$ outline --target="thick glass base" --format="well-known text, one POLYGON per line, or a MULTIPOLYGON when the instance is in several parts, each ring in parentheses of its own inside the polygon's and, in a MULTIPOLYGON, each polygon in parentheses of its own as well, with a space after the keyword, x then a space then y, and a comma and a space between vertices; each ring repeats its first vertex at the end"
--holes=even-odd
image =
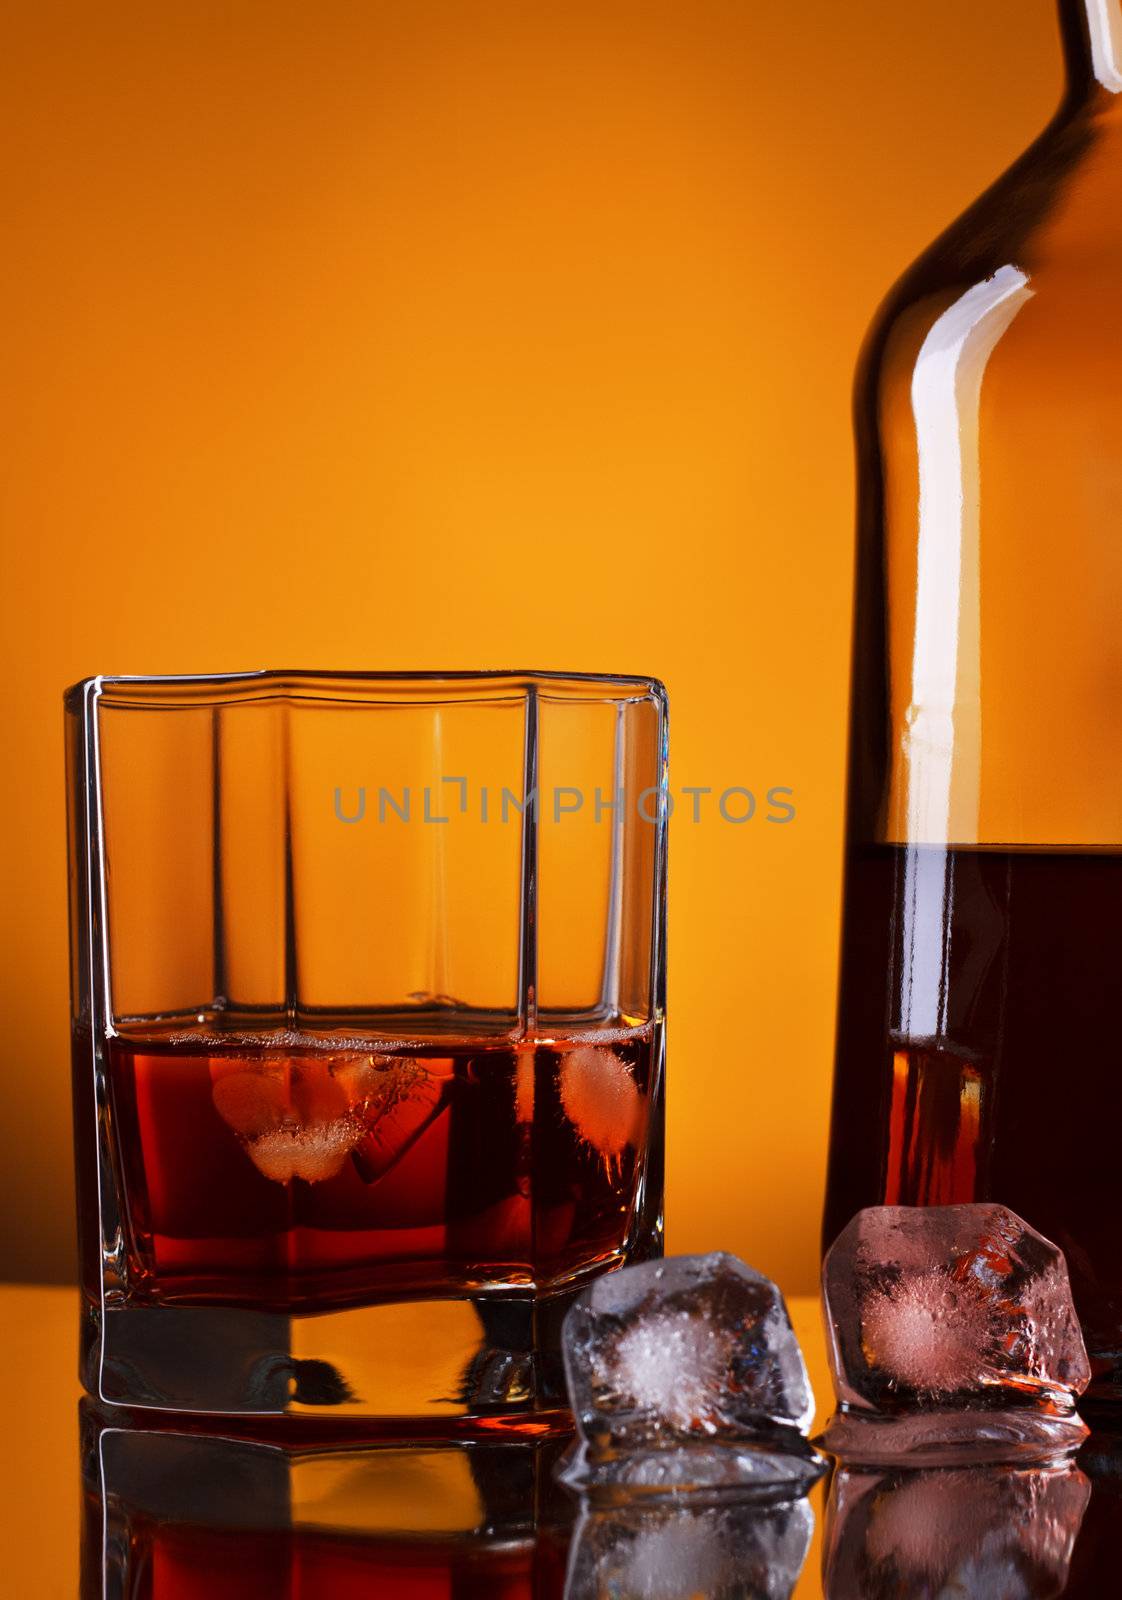
POLYGON ((379 1422, 386 1434, 515 1432, 534 1435, 569 1428, 560 1355, 560 1327, 579 1286, 549 1297, 510 1294, 398 1301, 319 1313, 301 1314, 206 1306, 88 1306, 84 1319, 81 1377, 89 1393, 107 1404, 126 1408, 253 1417, 282 1416, 379 1422))

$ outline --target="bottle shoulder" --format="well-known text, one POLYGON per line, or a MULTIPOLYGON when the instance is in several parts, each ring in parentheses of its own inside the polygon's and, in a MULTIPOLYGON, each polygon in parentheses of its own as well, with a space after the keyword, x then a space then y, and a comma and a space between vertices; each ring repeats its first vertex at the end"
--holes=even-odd
POLYGON ((1084 110, 1059 114, 1017 160, 912 262, 887 292, 871 322, 859 370, 866 378, 876 370, 893 335, 903 327, 916 331, 933 324, 953 301, 1004 272, 1016 271, 1032 286, 1034 295, 1068 303, 1068 315, 1087 297, 1115 296, 1122 277, 1122 125, 1084 110))

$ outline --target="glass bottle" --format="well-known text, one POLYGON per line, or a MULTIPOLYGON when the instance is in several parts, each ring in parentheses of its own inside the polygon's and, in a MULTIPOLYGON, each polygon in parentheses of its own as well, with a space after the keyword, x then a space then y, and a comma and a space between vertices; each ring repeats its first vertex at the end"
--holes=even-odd
POLYGON ((862 1205, 935 1204, 995 1198, 1065 1248, 1100 1394, 1122 1396, 1122 1044, 1115 1019, 1122 988, 1122 0, 1059 0, 1069 83, 1058 114, 1030 148, 902 277, 876 319, 862 357, 856 403, 860 492, 845 889, 834 1102, 824 1232, 827 1246, 862 1205))

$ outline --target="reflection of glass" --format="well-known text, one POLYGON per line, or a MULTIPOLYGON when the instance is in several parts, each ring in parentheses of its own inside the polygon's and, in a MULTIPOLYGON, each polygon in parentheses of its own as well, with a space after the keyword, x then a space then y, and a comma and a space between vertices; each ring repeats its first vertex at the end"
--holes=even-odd
POLYGON ((645 679, 493 674, 390 676, 274 673, 210 679, 92 679, 68 695, 73 881, 75 1086, 84 1292, 84 1379, 91 1393, 119 1403, 219 1412, 304 1411, 536 1426, 562 1398, 552 1357, 559 1317, 587 1276, 660 1251, 666 706, 661 685, 645 679))
POLYGON ((697 1503, 687 1497, 664 1505, 623 1505, 609 1509, 585 1508, 573 1539, 563 1600, 601 1600, 615 1596, 649 1600, 691 1600, 702 1594, 709 1600, 787 1600, 801 1573, 813 1533, 814 1517, 807 1499, 771 1504, 750 1498, 725 1497, 715 1503, 697 1503))
POLYGON ((835 1473, 828 1505, 824 1567, 826 1600, 925 1600, 929 1595, 956 1595, 979 1600, 1042 1600, 1063 1592, 1074 1546, 1091 1492, 1089 1480, 1069 1459, 1021 1470, 1007 1465, 883 1472, 839 1468, 835 1473))
POLYGON ((1122 962, 1122 673, 1118 621, 1122 598, 1117 526, 1122 494, 1122 301, 1122 0, 1060 0, 1070 86, 1058 115, 1021 159, 911 267, 890 295, 869 336, 858 383, 857 418, 861 483, 844 927, 825 1241, 828 1246, 858 1209, 873 1204, 932 1205, 991 1199, 1009 1206, 1065 1251, 1099 1391, 1122 1390, 1122 1281, 1114 1220, 1122 1197, 1118 1159, 1117 975, 1122 962))
POLYGON ((474 1600, 561 1600, 571 1510, 565 1497, 550 1487, 556 1444, 509 1440, 461 1446, 445 1442, 422 1448, 314 1446, 293 1451, 262 1443, 198 1433, 122 1429, 107 1423, 89 1402, 83 1402, 81 1423, 84 1503, 81 1600, 268 1600, 291 1595, 304 1600, 338 1600, 371 1596, 408 1600, 452 1595, 474 1600))

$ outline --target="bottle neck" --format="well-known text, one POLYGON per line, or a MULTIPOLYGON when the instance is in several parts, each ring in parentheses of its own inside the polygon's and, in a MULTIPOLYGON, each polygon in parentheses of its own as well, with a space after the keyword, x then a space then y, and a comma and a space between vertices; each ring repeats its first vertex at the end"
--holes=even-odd
POLYGON ((1060 0, 1060 14, 1070 93, 1075 98, 1082 99, 1105 92, 1122 100, 1122 0, 1060 0))

